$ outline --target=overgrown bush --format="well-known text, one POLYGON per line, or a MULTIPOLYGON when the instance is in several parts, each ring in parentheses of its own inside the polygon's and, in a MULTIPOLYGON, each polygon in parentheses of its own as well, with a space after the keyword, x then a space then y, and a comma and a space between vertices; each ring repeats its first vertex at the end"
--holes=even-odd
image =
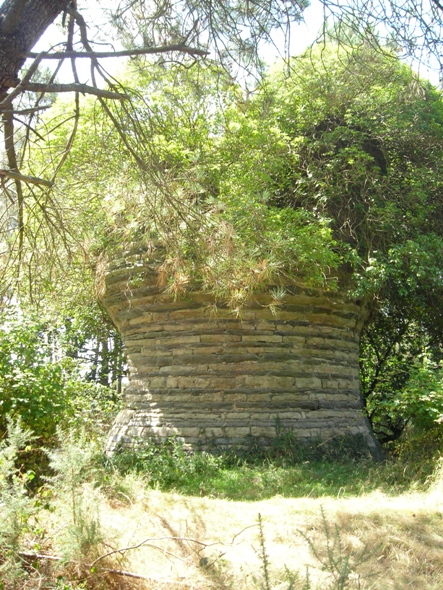
POLYGON ((0 441, 0 590, 10 583, 12 587, 16 587, 25 576, 22 562, 19 552, 22 547, 24 537, 33 529, 30 525, 31 518, 38 511, 38 503, 37 498, 31 496, 28 491, 28 484, 35 474, 30 471, 23 471, 20 467, 19 455, 28 446, 32 439, 32 433, 22 427, 20 423, 7 418, 7 437, 0 441))
POLYGON ((78 365, 75 360, 64 355, 53 330, 45 323, 30 317, 25 318, 12 311, 5 311, 0 316, 0 435, 6 432, 6 415, 21 420, 24 427, 31 430, 43 446, 53 444, 57 427, 90 426, 91 434, 100 430, 100 425, 108 424, 115 413, 118 404, 109 388, 82 380, 78 365))
POLYGON ((58 449, 46 450, 53 476, 46 479, 45 485, 37 491, 30 489, 29 482, 34 476, 33 472, 23 470, 21 454, 33 439, 32 433, 17 422, 7 417, 7 432, 0 444, 0 590, 18 590, 22 588, 59 588, 64 590, 87 587, 80 583, 70 582, 69 564, 77 563, 77 571, 87 568, 86 564, 101 554, 103 549, 104 536, 99 517, 99 497, 92 474, 99 463, 96 458, 99 445, 85 434, 81 435, 73 431, 57 431, 58 449), (55 512, 58 520, 62 520, 63 525, 52 532, 48 516, 55 512), (57 537, 56 545, 60 554, 52 558, 51 552, 55 546, 53 537, 57 537))
POLYGON ((103 547, 104 535, 100 521, 98 491, 95 486, 94 473, 99 466, 100 449, 95 441, 90 439, 85 432, 79 434, 73 431, 63 431, 58 429, 58 448, 45 451, 49 457, 50 466, 54 475, 47 480, 54 495, 55 501, 58 505, 58 510, 63 513, 66 524, 61 534, 61 546, 66 559, 84 560, 95 559, 103 547))
POLYGON ((55 361, 48 341, 45 336, 41 325, 27 318, 20 318, 14 313, 3 313, 0 319, 0 387, 2 394, 0 398, 0 431, 6 432, 6 415, 20 418, 25 427, 30 429, 42 440, 47 442, 53 437, 57 420, 70 413, 70 405, 66 386, 67 378, 63 363, 55 361))
POLYGON ((433 366, 426 357, 413 363, 407 383, 401 394, 393 397, 387 408, 389 412, 402 418, 406 421, 411 420, 416 427, 422 430, 428 430, 438 425, 443 423, 443 369, 433 366))

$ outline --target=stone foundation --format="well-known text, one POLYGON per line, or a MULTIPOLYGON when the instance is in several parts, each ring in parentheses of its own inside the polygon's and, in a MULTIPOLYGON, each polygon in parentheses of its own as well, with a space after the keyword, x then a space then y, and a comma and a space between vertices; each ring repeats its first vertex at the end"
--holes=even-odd
POLYGON ((360 308, 334 294, 330 295, 300 289, 297 294, 288 296, 278 317, 274 317, 267 306, 272 301, 268 294, 257 295, 245 308, 241 319, 236 319, 228 309, 220 309, 216 317, 210 317, 208 312, 213 302, 211 296, 198 292, 189 293, 185 298, 175 301, 157 287, 157 269, 160 263, 154 253, 149 261, 146 254, 133 255, 110 263, 104 274, 102 302, 122 335, 130 365, 130 382, 124 394, 125 407, 116 419, 108 438, 107 449, 111 453, 117 446, 132 447, 139 439, 163 439, 174 434, 193 448, 228 447, 244 444, 252 434, 267 446, 275 435, 276 420, 303 442, 320 439, 324 441, 345 435, 356 435, 374 455, 379 451, 368 422, 363 415, 359 386, 359 332, 360 308))

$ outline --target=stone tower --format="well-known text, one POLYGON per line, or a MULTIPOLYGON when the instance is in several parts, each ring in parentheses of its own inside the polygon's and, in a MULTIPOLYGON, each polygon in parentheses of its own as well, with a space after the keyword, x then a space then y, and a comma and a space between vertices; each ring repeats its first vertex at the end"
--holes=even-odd
POLYGON ((151 255, 141 252, 131 254, 110 263, 103 272, 101 301, 123 337, 130 366, 130 380, 124 394, 124 408, 117 417, 108 438, 107 449, 110 453, 118 446, 127 447, 144 438, 162 439, 173 434, 194 448, 241 446, 252 435, 268 446, 275 435, 276 420, 302 442, 330 440, 343 435, 357 436, 374 456, 378 454, 378 448, 367 419, 363 416, 359 384, 359 340, 362 313, 360 307, 337 294, 327 294, 302 288, 287 297, 281 312, 275 318, 269 310, 270 296, 265 293, 256 295, 244 309, 240 320, 227 309, 221 309, 215 317, 208 316, 208 307, 214 302, 210 295, 195 291, 176 301, 159 289, 157 270, 162 261, 160 252, 151 255))

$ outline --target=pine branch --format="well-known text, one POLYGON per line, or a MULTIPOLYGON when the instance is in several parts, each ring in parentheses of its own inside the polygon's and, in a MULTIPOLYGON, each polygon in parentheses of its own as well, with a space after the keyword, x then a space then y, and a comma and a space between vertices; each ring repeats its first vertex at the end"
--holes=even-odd
MULTIPOLYGON (((209 52, 205 50, 187 46, 184 44, 174 44, 170 45, 126 50, 105 52, 83 51, 72 51, 49 53, 44 55, 43 59, 49 59, 56 60, 68 58, 94 58, 96 59, 118 57, 131 57, 141 55, 156 54, 172 52, 180 52, 203 57, 207 56, 209 52)), ((37 58, 38 54, 33 52, 29 52, 25 54, 27 58, 37 58)))
POLYGON ((10 178, 17 181, 27 182, 26 183, 51 187, 53 186, 53 183, 49 181, 36 177, 25 175, 9 170, 0 170, 0 177, 10 178))
POLYGON ((23 109, 18 109, 16 110, 14 109, 7 110, 1 111, 6 114, 19 115, 25 115, 32 114, 39 111, 47 110, 52 107, 48 106, 40 106, 27 108, 23 109))
POLYGON ((70 92, 79 92, 83 94, 89 94, 104 98, 119 100, 124 100, 128 99, 128 96, 124 94, 113 92, 84 84, 73 83, 67 84, 58 84, 54 83, 50 84, 40 83, 27 83, 25 84, 21 84, 22 89, 33 92, 59 93, 70 92))

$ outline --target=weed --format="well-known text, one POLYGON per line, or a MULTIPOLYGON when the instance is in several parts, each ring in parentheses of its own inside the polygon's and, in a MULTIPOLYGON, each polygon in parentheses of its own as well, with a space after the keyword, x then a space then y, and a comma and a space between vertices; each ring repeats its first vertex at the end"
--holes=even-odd
MULTIPOLYGON (((134 450, 124 450, 105 460, 101 483, 110 497, 118 495, 119 501, 130 502, 136 486, 126 485, 121 476, 143 478, 143 485, 163 491, 174 491, 188 495, 227 498, 235 500, 257 500, 279 495, 286 497, 310 497, 359 495, 379 488, 390 494, 424 486, 428 472, 422 465, 409 464, 405 459, 376 463, 365 460, 356 461, 354 450, 346 456, 347 441, 342 437, 326 443, 321 453, 329 452, 330 461, 319 461, 315 445, 308 447, 295 440, 291 432, 281 427, 281 437, 276 440, 274 450, 258 446, 258 439, 251 439, 251 445, 246 449, 237 449, 218 454, 191 450, 175 437, 162 442, 142 441, 134 450)), ((354 436, 351 442, 357 444, 357 440, 354 436)))
POLYGON ((26 576, 19 553, 23 538, 31 531, 30 520, 37 510, 37 500, 29 496, 27 486, 34 474, 29 472, 22 473, 19 466, 19 453, 26 448, 33 437, 30 431, 22 427, 20 421, 14 422, 8 416, 7 421, 7 437, 0 442, 0 576, 5 586, 9 583, 12 588, 18 587, 19 580, 26 576))
MULTIPOLYGON (((363 579, 376 576, 377 572, 363 576, 359 571, 362 565, 371 560, 378 548, 370 551, 367 545, 357 552, 351 550, 344 540, 341 529, 337 524, 331 525, 327 520, 324 508, 321 507, 321 539, 314 540, 302 531, 298 531, 308 545, 312 554, 329 578, 328 582, 313 586, 308 567, 303 577, 299 572, 292 571, 285 565, 284 570, 285 590, 323 590, 342 590, 361 589, 363 579)), ((259 513, 258 517, 259 535, 259 556, 262 575, 261 590, 272 590, 273 586, 271 579, 271 562, 267 552, 262 518, 259 513)), ((283 588, 280 583, 278 588, 283 588)))
POLYGON ((104 540, 98 509, 99 500, 94 486, 90 484, 91 473, 96 463, 94 459, 97 452, 96 443, 72 432, 64 432, 59 431, 58 435, 60 444, 59 448, 46 451, 50 460, 50 465, 56 475, 48 479, 55 494, 59 501, 59 505, 64 507, 67 520, 67 524, 62 533, 65 557, 69 559, 87 559, 97 557, 104 540))
POLYGON ((265 543, 265 539, 262 518, 260 512, 258 515, 259 536, 260 550, 259 557, 260 555, 261 566, 263 574, 263 584, 262 586, 263 590, 271 590, 270 579, 270 570, 269 557, 266 551, 265 543))
POLYGON ((301 588, 300 588, 301 578, 299 573, 290 571, 285 565, 285 580, 288 584, 285 590, 312 590, 311 589, 309 574, 308 570, 306 573, 306 577, 301 588))
POLYGON ((107 467, 122 473, 128 473, 132 472, 143 473, 150 487, 163 490, 171 490, 176 489, 185 493, 196 493, 200 495, 200 490, 204 490, 207 480, 216 475, 224 463, 224 458, 205 452, 195 452, 185 447, 181 441, 173 436, 162 442, 150 441, 144 441, 131 451, 126 450, 116 454, 112 458, 107 460, 107 467))
POLYGON ((339 526, 336 523, 332 528, 326 517, 324 508, 321 508, 322 531, 324 538, 322 545, 316 543, 303 532, 298 531, 308 544, 312 553, 321 565, 323 571, 327 572, 331 580, 331 584, 327 590, 345 590, 351 588, 354 580, 360 589, 359 581, 361 577, 357 570, 363 564, 372 558, 376 550, 369 550, 367 545, 364 545, 362 549, 354 555, 343 540, 341 531, 339 526))
MULTIPOLYGON (((328 586, 321 585, 321 590, 350 590, 354 588, 360 589, 362 577, 358 571, 361 565, 370 560, 376 551, 369 551, 366 545, 356 554, 350 551, 343 539, 341 530, 336 523, 333 527, 329 524, 322 506, 321 511, 321 526, 322 539, 314 541, 303 532, 299 531, 300 535, 306 540, 313 555, 321 566, 322 570, 327 573, 329 580, 328 586)), ((260 585, 260 590, 272 590, 277 582, 274 576, 271 580, 271 561, 267 551, 263 523, 261 513, 258 517, 259 539, 259 548, 258 553, 262 575, 260 585)), ((285 590, 315 590, 307 567, 304 578, 299 572, 291 571, 285 564, 284 571, 285 590)), ((277 588, 283 588, 280 582, 277 588)), ((319 590, 320 586, 315 586, 319 590)))

